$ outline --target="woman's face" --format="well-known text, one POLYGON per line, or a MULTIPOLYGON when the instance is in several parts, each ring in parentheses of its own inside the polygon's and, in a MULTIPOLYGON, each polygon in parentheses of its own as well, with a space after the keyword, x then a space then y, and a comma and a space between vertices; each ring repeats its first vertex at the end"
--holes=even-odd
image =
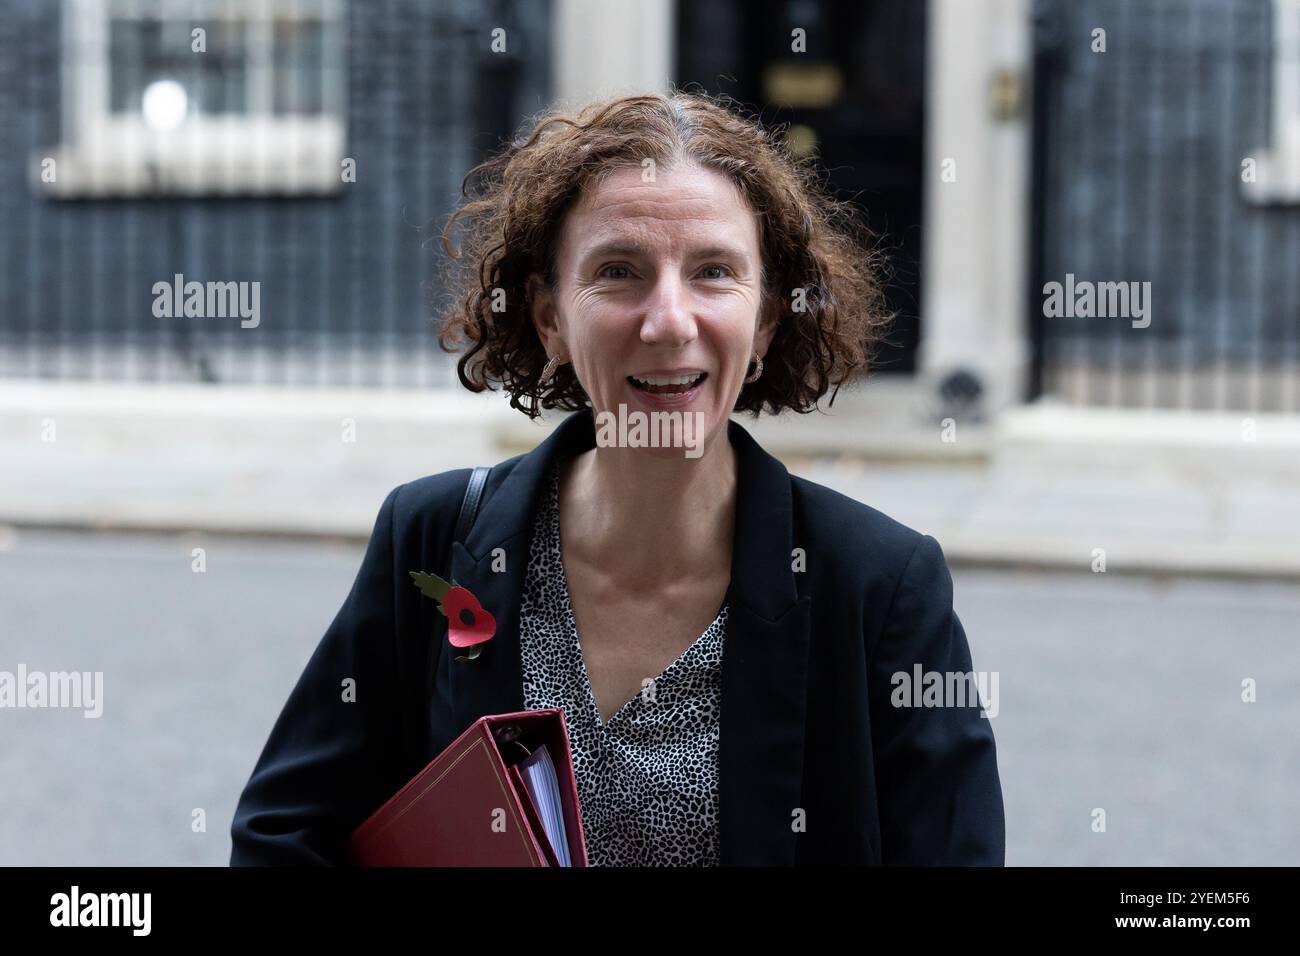
MULTIPOLYGON (((641 169, 621 169, 577 200, 564 221, 557 253, 557 288, 553 297, 540 281, 533 285, 533 318, 549 355, 570 361, 596 412, 666 411, 695 413, 706 449, 725 428, 755 352, 765 355, 775 327, 770 321, 759 322, 761 303, 759 229, 757 217, 726 178, 694 164, 675 169, 660 169, 649 183, 641 169)), ((669 450, 646 448, 649 453, 668 455, 669 450)))

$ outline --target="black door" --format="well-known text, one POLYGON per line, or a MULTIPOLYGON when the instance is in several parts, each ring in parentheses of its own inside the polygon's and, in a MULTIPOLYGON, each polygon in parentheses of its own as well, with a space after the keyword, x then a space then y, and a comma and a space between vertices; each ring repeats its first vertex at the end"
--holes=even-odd
POLYGON ((892 275, 888 287, 888 307, 898 315, 887 345, 880 350, 876 368, 883 372, 914 372, 919 320, 925 51, 925 0, 757 0, 691 0, 677 4, 677 85, 696 84, 711 93, 724 93, 758 113, 767 125, 790 123, 793 140, 814 145, 836 196, 858 203, 887 254, 892 275), (794 50, 796 29, 803 31, 804 52, 794 50))

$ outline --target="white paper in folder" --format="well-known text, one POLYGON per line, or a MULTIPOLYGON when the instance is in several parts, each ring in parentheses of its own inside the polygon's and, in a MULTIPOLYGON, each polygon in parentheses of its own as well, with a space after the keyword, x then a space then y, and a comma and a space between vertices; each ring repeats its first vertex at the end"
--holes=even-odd
POLYGON ((560 866, 571 866, 571 861, 557 774, 546 747, 538 745, 529 757, 518 764, 522 779, 537 809, 546 835, 555 851, 560 866))

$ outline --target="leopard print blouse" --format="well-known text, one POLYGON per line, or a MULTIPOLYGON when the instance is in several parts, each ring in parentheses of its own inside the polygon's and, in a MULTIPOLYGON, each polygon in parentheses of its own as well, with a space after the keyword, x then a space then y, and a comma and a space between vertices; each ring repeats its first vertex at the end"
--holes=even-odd
POLYGON ((571 745, 589 863, 594 866, 718 866, 718 757, 723 645, 728 611, 725 603, 711 625, 646 689, 635 694, 603 725, 588 678, 568 594, 560 544, 558 463, 553 469, 535 523, 520 612, 520 634, 525 709, 563 707, 571 745))

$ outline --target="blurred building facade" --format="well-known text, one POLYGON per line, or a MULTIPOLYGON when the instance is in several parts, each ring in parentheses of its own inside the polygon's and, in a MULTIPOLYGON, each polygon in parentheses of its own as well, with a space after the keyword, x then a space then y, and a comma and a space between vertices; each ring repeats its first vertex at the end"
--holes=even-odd
POLYGON ((29 178, 31 187, 0 190, 0 373, 6 376, 381 386, 444 384, 447 366, 429 339, 440 230, 468 168, 512 133, 519 117, 545 106, 549 83, 548 2, 278 0, 155 2, 143 0, 0 0, 0 161, 16 183, 29 178), (258 283, 260 319, 256 325, 233 316, 155 316, 155 282, 173 283, 178 274, 186 281, 258 283), (151 89, 163 92, 160 115, 149 115, 151 89))
POLYGON ((893 253, 892 306, 900 316, 880 370, 914 386, 931 416, 993 413, 1044 394, 1075 404, 1300 412, 1300 0, 1189 0, 1177 4, 1090 0, 793 0, 602 3, 597 0, 377 0, 252 0, 246 3, 146 0, 0 0, 0 163, 32 185, 0 193, 0 376, 403 387, 452 385, 451 363, 431 341, 440 229, 466 171, 547 103, 677 83, 728 94, 786 129, 793 146, 817 153, 837 194, 857 201, 893 253), (228 317, 156 317, 154 284, 184 280, 259 283, 263 317, 254 329, 228 317), (1124 314, 1050 314, 1044 290, 1055 281, 1070 291, 1090 284, 1124 314))

